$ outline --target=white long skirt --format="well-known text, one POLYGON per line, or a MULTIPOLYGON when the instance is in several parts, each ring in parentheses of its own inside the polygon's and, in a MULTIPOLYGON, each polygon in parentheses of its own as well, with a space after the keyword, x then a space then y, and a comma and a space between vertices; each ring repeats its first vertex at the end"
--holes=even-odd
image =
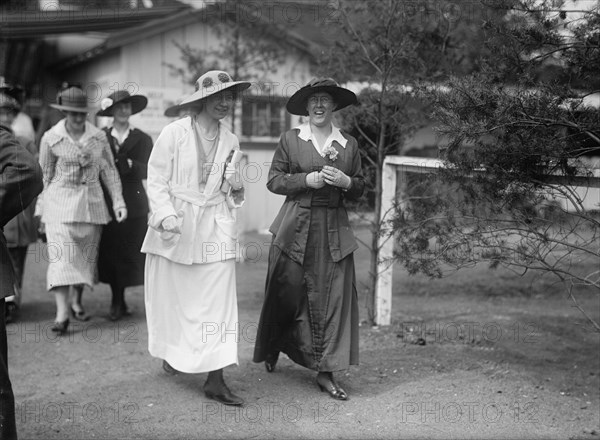
POLYGON ((145 304, 147 319, 149 346, 149 351, 152 356, 166 360, 171 366, 180 371, 188 373, 200 373, 216 370, 239 362, 237 350, 239 332, 234 259, 214 263, 185 265, 173 262, 163 257, 153 254, 147 254, 145 265, 145 304))

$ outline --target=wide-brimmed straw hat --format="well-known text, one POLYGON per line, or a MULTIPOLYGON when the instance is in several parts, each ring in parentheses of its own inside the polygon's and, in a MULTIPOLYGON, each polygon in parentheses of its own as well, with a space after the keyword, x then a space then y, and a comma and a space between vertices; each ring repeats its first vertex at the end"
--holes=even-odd
POLYGON ((13 97, 8 94, 1 91, 0 92, 0 108, 7 108, 15 112, 19 112, 21 107, 18 101, 13 97))
POLYGON ((195 84, 195 92, 185 98, 179 103, 166 109, 165 116, 177 116, 180 110, 193 106, 212 95, 230 89, 236 93, 244 90, 250 87, 251 83, 246 81, 234 81, 229 74, 224 71, 216 70, 207 72, 198 78, 195 84))
POLYGON ((84 91, 77 87, 69 87, 69 88, 59 91, 57 95, 57 100, 56 104, 50 104, 51 107, 64 111, 69 111, 83 113, 89 113, 92 109, 88 105, 87 97, 84 91))
POLYGON ((131 115, 141 112, 144 108, 145 109, 148 103, 148 99, 142 95, 132 95, 126 90, 119 90, 114 92, 107 97, 101 100, 101 110, 97 112, 97 116, 113 116, 115 106, 119 103, 131 103, 131 115))
MULTIPOLYGON (((164 115, 168 117, 176 117, 180 116, 181 112, 181 111, 186 109, 186 107, 181 107, 181 102, 182 102, 184 98, 182 98, 177 101, 177 104, 174 105, 169 107, 164 111, 164 115)), ((187 109, 191 108, 188 105, 187 109)))
POLYGON ((338 85, 336 81, 331 78, 314 78, 306 85, 300 89, 290 97, 286 105, 287 111, 292 114, 302 116, 308 116, 307 105, 307 101, 310 96, 319 92, 325 92, 331 95, 337 105, 334 111, 339 110, 348 106, 358 103, 356 95, 351 91, 338 85))

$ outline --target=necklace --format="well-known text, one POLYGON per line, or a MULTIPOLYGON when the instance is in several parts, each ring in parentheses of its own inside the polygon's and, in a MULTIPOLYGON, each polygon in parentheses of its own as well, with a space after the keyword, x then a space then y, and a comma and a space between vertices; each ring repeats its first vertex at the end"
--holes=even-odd
POLYGON ((205 153, 206 158, 212 161, 211 157, 218 144, 219 131, 217 128, 217 131, 213 138, 208 138, 205 136, 201 134, 202 139, 204 140, 200 142, 205 153))
POLYGON ((203 139, 204 139, 210 142, 214 141, 217 138, 219 131, 218 127, 213 137, 211 138, 208 137, 200 127, 200 133, 203 139))

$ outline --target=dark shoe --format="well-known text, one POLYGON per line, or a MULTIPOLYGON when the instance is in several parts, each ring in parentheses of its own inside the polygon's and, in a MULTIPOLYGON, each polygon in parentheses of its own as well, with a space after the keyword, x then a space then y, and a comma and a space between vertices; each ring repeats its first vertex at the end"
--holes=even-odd
POLYGON ((337 400, 348 400, 348 396, 346 392, 334 381, 332 377, 323 379, 323 383, 319 381, 319 376, 317 379, 317 384, 322 392, 327 392, 333 398, 337 400))
POLYGON ((266 370, 270 373, 274 371, 278 360, 279 354, 280 353, 273 354, 271 353, 266 355, 265 362, 265 366, 266 370))
POLYGON ((65 334, 67 330, 69 324, 69 320, 68 317, 65 321, 59 322, 58 321, 54 323, 54 324, 51 328, 52 331, 61 335, 65 334))
POLYGON ((233 394, 229 389, 224 382, 220 384, 216 385, 212 385, 207 382, 204 386, 204 392, 206 397, 217 401, 225 405, 240 406, 244 403, 243 399, 233 394))
POLYGON ((170 375, 176 375, 180 373, 181 372, 175 369, 165 360, 163 360, 162 367, 165 372, 170 375))
POLYGON ((73 315, 74 319, 84 322, 84 321, 88 321, 90 318, 90 316, 86 314, 86 313, 83 309, 83 307, 81 310, 77 311, 72 307, 71 306, 71 311, 73 315))
POLYGON ((132 315, 129 309, 115 308, 111 308, 108 316, 111 321, 118 321, 122 319, 123 317, 132 315))

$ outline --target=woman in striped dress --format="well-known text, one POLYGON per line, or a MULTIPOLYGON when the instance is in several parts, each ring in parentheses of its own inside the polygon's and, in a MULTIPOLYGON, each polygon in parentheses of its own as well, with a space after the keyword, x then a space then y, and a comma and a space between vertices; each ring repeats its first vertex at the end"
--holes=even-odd
POLYGON ((60 334, 66 333, 69 322, 69 310, 78 321, 90 319, 81 306, 81 297, 84 285, 93 286, 95 280, 97 255, 102 226, 111 220, 104 198, 101 183, 105 185, 113 201, 112 207, 117 221, 123 221, 127 215, 120 179, 105 133, 85 120, 89 110, 85 93, 78 86, 59 91, 56 104, 50 105, 62 111, 66 116, 43 135, 40 144, 40 162, 44 177, 44 189, 37 202, 36 215, 41 215, 41 222, 47 236, 48 258, 47 289, 54 293, 57 307, 55 322, 52 330, 60 334), (74 294, 69 298, 70 286, 74 287, 74 294))

